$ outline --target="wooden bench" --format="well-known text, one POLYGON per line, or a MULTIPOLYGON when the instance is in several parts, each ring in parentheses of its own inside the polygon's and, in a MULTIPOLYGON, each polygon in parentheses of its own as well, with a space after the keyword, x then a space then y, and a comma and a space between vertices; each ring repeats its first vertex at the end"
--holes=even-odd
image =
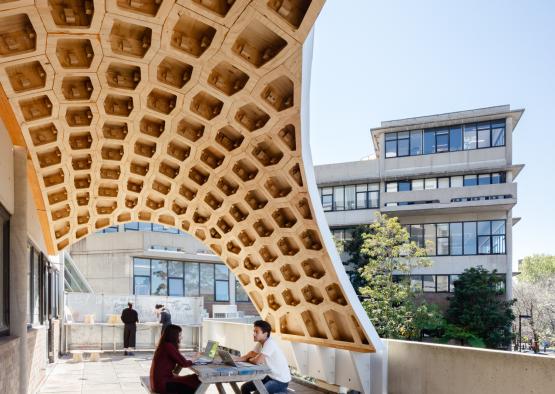
POLYGON ((148 376, 141 376, 140 379, 141 385, 150 393, 156 394, 155 392, 151 390, 150 383, 150 377, 148 376))
POLYGON ((88 361, 94 362, 99 361, 101 350, 73 350, 69 352, 72 354, 72 361, 76 362, 80 362, 84 361, 83 356, 83 354, 90 354, 88 361))

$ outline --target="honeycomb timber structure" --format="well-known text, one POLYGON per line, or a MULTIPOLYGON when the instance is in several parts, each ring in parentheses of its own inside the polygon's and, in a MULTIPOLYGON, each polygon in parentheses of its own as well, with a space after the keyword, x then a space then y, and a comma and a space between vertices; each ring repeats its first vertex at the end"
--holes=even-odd
POLYGON ((302 46, 324 2, 319 0, 30 0, 0 2, 0 70, 2 117, 16 144, 26 145, 29 151, 31 181, 40 221, 52 254, 106 226, 133 221, 147 221, 173 226, 194 235, 217 253, 239 280, 261 314, 284 339, 368 352, 375 349, 338 277, 314 216, 314 207, 307 189, 305 168, 302 160, 300 119, 302 46))

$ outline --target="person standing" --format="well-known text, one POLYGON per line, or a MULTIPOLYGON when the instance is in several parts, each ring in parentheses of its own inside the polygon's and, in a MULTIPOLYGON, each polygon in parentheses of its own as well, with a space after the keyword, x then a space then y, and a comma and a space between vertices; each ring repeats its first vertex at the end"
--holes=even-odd
MULTIPOLYGON (((246 361, 255 364, 264 364, 269 368, 270 372, 262 381, 268 393, 286 393, 288 385, 291 380, 291 376, 286 358, 284 354, 275 341, 270 337, 271 331, 271 325, 267 322, 263 320, 254 321, 253 338, 256 343, 254 350, 238 358, 237 361, 246 361)), ((249 394, 256 390, 254 383, 249 382, 241 386, 241 394, 249 394)))
POLYGON ((133 305, 132 302, 128 302, 128 307, 123 310, 121 315, 121 319, 124 324, 124 355, 134 355, 133 351, 136 345, 136 325, 139 321, 138 315, 137 311, 133 309, 133 305))
POLYGON ((159 316, 159 321, 162 325, 161 333, 163 334, 163 333, 166 328, 167 327, 172 324, 170 311, 163 305, 158 303, 155 307, 156 311, 159 316))

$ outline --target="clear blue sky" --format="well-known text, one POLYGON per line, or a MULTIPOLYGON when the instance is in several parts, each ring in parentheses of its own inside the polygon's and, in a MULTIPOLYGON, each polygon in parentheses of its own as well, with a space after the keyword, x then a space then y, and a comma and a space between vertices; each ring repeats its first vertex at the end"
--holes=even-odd
POLYGON ((369 129, 379 125, 381 121, 506 104, 514 108, 525 108, 525 112, 513 136, 513 162, 527 165, 518 177, 518 203, 512 214, 523 218, 514 228, 514 261, 534 253, 555 253, 555 111, 555 0, 499 1, 392 0, 386 1, 364 0, 328 0, 316 23, 311 94, 311 145, 314 164, 321 164, 357 160, 374 152, 369 129))

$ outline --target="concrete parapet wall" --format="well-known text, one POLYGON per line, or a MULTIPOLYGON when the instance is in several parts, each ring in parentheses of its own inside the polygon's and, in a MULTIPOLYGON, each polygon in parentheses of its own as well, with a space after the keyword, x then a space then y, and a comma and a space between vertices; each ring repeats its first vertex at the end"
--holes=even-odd
POLYGON ((529 394, 553 393, 555 389, 555 358, 500 351, 392 340, 387 340, 388 350, 388 393, 393 394, 456 394, 460 393, 485 394, 499 393, 508 394, 529 394))

